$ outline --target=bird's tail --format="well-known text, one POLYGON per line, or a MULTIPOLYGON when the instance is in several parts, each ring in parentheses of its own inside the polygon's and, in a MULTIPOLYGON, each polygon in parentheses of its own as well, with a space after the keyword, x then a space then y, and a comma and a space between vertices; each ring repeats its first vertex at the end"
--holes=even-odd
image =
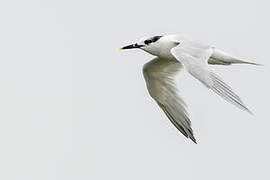
POLYGON ((237 58, 233 57, 230 55, 220 50, 216 49, 214 49, 214 51, 210 58, 209 58, 208 62, 209 64, 218 65, 223 65, 240 64, 246 64, 257 65, 261 65, 261 64, 245 61, 241 60, 237 58))

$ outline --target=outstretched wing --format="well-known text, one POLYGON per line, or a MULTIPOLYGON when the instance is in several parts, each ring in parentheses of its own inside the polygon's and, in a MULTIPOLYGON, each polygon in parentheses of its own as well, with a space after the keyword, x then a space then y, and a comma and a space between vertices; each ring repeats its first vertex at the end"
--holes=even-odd
POLYGON ((247 111, 251 113, 250 111, 244 104, 241 100, 226 83, 222 81, 222 79, 211 70, 208 64, 208 61, 213 52, 213 48, 197 41, 191 41, 185 40, 187 41, 182 42, 171 50, 172 55, 183 64, 187 71, 206 86, 212 90, 223 98, 227 101, 235 105, 239 108, 247 111))
POLYGON ((166 115, 173 124, 182 134, 196 143, 196 141, 193 135, 193 131, 191 127, 191 123, 187 113, 186 106, 183 100, 178 95, 178 90, 176 89, 176 85, 173 79, 177 72, 181 69, 182 65, 178 61, 174 60, 168 60, 156 58, 151 61, 145 64, 143 68, 143 72, 146 82, 147 88, 151 97, 155 99, 155 100, 166 115))

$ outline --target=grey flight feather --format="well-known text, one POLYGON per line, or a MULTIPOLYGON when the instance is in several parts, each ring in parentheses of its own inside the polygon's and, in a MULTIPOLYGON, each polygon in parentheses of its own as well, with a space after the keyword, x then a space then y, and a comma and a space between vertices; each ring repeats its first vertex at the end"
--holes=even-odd
POLYGON ((189 41, 184 42, 186 43, 181 43, 177 46, 171 50, 171 52, 175 58, 179 60, 184 66, 190 74, 200 81, 206 86, 212 90, 223 98, 227 101, 233 104, 239 108, 248 112, 252 114, 250 110, 246 107, 238 95, 235 94, 232 89, 215 74, 210 68, 208 64, 209 59, 215 50, 211 47, 197 42, 189 41))
POLYGON ((172 123, 183 135, 191 139, 196 144, 196 140, 193 135, 193 131, 191 127, 191 122, 188 113, 186 109, 186 105, 179 95, 174 80, 174 76, 181 70, 182 66, 178 61, 174 60, 170 60, 164 59, 156 58, 151 61, 145 64, 143 68, 143 74, 146 81, 147 88, 151 96, 158 104, 160 108, 161 108, 172 123))

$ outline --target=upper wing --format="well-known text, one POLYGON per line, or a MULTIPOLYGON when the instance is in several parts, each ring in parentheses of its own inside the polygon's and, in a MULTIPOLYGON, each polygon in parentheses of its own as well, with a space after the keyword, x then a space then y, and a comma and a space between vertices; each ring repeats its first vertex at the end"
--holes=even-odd
POLYGON ((191 140, 196 143, 191 126, 191 123, 187 113, 186 106, 182 99, 178 95, 178 91, 176 88, 173 77, 182 67, 178 61, 174 60, 168 60, 156 58, 149 62, 144 65, 143 70, 144 77, 146 81, 147 88, 151 97, 155 99, 155 100, 165 113, 166 115, 176 128, 184 135, 191 140))
POLYGON ((185 42, 180 42, 180 44, 174 48, 172 48, 171 52, 175 58, 181 62, 190 74, 199 80, 205 85, 226 100, 231 103, 235 105, 239 108, 247 111, 251 113, 250 111, 244 104, 241 100, 226 83, 222 81, 220 77, 219 77, 212 71, 208 65, 208 61, 213 52, 213 48, 207 45, 201 43, 197 41, 183 41, 185 42))

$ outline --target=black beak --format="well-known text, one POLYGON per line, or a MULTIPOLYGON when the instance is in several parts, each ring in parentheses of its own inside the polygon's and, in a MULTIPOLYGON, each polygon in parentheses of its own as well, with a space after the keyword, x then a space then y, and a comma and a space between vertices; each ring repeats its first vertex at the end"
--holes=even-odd
POLYGON ((135 44, 134 44, 122 47, 123 48, 119 48, 122 50, 127 49, 131 49, 143 47, 143 45, 138 45, 137 43, 135 44))

